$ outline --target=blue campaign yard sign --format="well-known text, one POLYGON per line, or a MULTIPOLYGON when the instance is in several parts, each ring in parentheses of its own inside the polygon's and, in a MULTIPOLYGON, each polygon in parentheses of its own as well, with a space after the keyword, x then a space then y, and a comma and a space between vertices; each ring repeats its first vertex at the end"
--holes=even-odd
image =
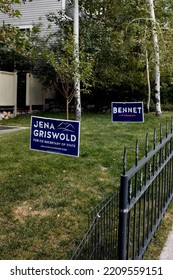
POLYGON ((112 102, 112 121, 115 122, 144 122, 144 116, 143 103, 141 102, 112 102))
POLYGON ((30 145, 30 149, 33 150, 61 154, 72 156, 79 156, 80 127, 80 123, 76 121, 72 121, 62 120, 32 116, 31 119, 31 126, 30 145))

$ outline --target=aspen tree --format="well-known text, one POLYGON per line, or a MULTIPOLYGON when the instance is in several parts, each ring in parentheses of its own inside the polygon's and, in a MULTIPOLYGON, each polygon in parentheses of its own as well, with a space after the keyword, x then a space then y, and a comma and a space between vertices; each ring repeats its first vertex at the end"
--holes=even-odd
POLYGON ((152 21, 152 34, 154 47, 155 61, 155 94, 156 112, 156 116, 160 116, 162 114, 161 109, 160 92, 160 62, 159 45, 157 33, 157 24, 155 16, 154 4, 153 0, 148 0, 149 5, 150 9, 150 14, 152 21))

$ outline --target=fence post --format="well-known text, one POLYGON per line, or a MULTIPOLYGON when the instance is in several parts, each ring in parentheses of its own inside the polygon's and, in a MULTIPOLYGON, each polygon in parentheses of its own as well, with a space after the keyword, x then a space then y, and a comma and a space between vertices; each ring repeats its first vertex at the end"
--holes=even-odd
POLYGON ((119 209, 119 223, 118 242, 118 259, 121 260, 126 260, 127 256, 127 224, 128 206, 128 176, 124 175, 122 175, 121 178, 120 194, 119 209))

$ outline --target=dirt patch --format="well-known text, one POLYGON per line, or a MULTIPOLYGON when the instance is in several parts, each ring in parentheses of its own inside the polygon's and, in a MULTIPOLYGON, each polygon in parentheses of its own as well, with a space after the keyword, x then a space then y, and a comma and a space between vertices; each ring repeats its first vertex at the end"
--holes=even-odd
POLYGON ((104 178, 100 177, 99 180, 99 182, 103 182, 108 183, 110 182, 109 178, 104 178))
POLYGON ((108 168, 103 166, 100 166, 101 171, 103 172, 107 172, 108 170, 108 168))
MULTIPOLYGON (((51 215, 52 211, 50 209, 42 210, 37 210, 33 209, 33 207, 29 202, 25 201, 20 205, 15 208, 13 212, 14 219, 19 221, 20 223, 24 223, 26 218, 29 217, 46 217, 51 215)), ((33 203, 32 204, 33 206, 33 203)))

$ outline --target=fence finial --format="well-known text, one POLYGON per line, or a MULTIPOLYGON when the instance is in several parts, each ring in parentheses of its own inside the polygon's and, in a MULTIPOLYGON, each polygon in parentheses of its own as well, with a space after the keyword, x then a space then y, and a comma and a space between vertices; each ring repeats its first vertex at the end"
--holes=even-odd
POLYGON ((156 147, 156 128, 154 128, 154 139, 153 140, 154 142, 153 145, 154 143, 153 147, 154 151, 156 147))
POLYGON ((168 136, 168 119, 166 122, 166 139, 168 136))
POLYGON ((126 169, 127 165, 126 167, 127 163, 127 154, 126 147, 124 147, 124 151, 123 160, 123 175, 127 174, 126 173, 126 169))
POLYGON ((148 152, 148 132, 146 135, 146 146, 145 155, 147 158, 148 152))
POLYGON ((160 143, 162 143, 162 124, 160 124, 160 143))
POLYGON ((138 159, 139 151, 139 147, 138 140, 136 140, 136 167, 138 164, 138 159))
POLYGON ((173 117, 171 117, 171 134, 173 131, 173 117))

